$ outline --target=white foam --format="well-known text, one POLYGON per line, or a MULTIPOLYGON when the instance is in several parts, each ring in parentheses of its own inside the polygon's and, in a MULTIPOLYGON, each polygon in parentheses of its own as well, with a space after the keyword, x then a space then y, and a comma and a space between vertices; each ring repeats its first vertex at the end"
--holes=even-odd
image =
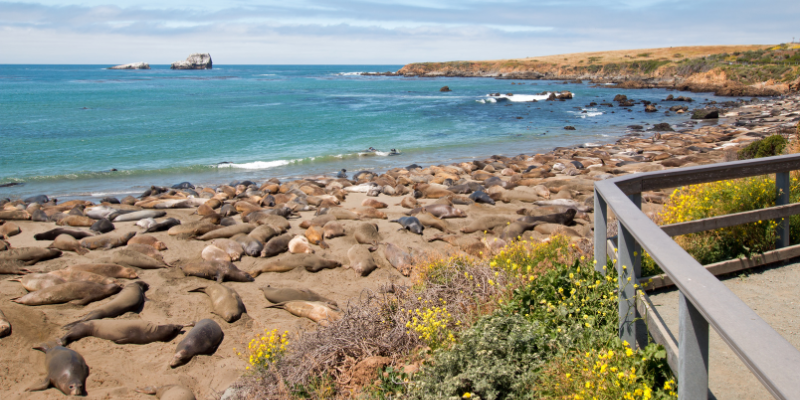
POLYGON ((366 72, 340 72, 333 75, 344 76, 359 76, 366 72))
POLYGON ((217 168, 228 168, 251 169, 267 169, 281 166, 290 164, 297 160, 277 160, 267 162, 263 161, 259 161, 247 163, 238 164, 234 163, 228 164, 219 164, 217 168))
POLYGON ((588 109, 584 109, 583 108, 581 112, 572 111, 568 111, 568 113, 576 114, 581 118, 593 117, 597 116, 605 114, 604 113, 594 108, 590 108, 588 109))
MULTIPOLYGON (((89 193, 90 196, 95 197, 102 197, 109 196, 127 194, 138 193, 140 192, 128 191, 120 191, 118 192, 103 192, 89 193)), ((81 195, 87 195, 85 194, 78 194, 81 195)))

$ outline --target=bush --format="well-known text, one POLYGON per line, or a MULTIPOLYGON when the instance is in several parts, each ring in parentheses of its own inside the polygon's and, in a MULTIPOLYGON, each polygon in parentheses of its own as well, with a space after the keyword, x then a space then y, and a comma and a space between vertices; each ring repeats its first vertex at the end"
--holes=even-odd
POLYGON ((766 138, 754 141, 737 153, 740 160, 767 157, 779 155, 783 152, 786 147, 787 143, 786 139, 780 135, 773 135, 766 138))

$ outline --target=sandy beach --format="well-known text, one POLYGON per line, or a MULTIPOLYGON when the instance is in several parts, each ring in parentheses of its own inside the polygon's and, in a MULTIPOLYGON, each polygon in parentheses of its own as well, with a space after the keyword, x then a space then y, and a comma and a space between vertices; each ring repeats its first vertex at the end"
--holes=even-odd
MULTIPOLYGON (((760 138, 777 133, 789 134, 800 119, 800 100, 797 96, 726 106, 719 124, 691 126, 660 131, 640 130, 611 144, 561 147, 547 153, 485 159, 470 163, 414 169, 395 168, 382 175, 363 174, 357 182, 318 176, 269 186, 257 181, 253 187, 195 189, 201 198, 216 198, 222 203, 250 202, 249 207, 272 209, 257 204, 271 193, 278 199, 274 208, 299 205, 298 197, 310 204, 329 195, 346 197, 335 207, 361 212, 360 219, 336 219, 345 228, 345 235, 324 240, 331 247, 310 246, 318 256, 342 263, 343 267, 312 272, 299 267, 287 272, 263 272, 252 282, 224 282, 241 296, 247 313, 231 324, 212 313, 208 295, 188 291, 212 283, 206 279, 185 276, 179 267, 201 260, 201 252, 210 243, 193 238, 179 239, 165 231, 149 233, 168 246, 161 254, 171 268, 138 270, 139 279, 150 285, 142 312, 121 314, 117 319, 140 319, 157 323, 184 324, 210 318, 221 326, 225 338, 212 356, 198 355, 185 365, 172 369, 169 365, 177 345, 191 328, 168 342, 120 345, 90 336, 67 346, 81 354, 91 370, 86 385, 89 399, 143 399, 152 397, 134 391, 138 387, 180 384, 192 390, 198 399, 217 398, 246 371, 247 363, 243 350, 254 336, 265 330, 300 332, 317 328, 317 323, 270 306, 259 288, 267 286, 312 290, 343 305, 368 290, 378 291, 385 283, 407 284, 411 282, 383 254, 389 242, 414 255, 467 253, 475 257, 488 256, 505 242, 508 224, 522 217, 562 214, 572 207, 576 216, 565 224, 543 223, 523 232, 520 236, 540 241, 559 231, 577 241, 592 240, 592 182, 621 175, 726 161, 739 149, 760 138), (420 194, 419 205, 448 204, 466 213, 466 218, 447 218, 439 221, 449 233, 427 225, 421 236, 408 231, 392 220, 406 216, 410 209, 399 205, 404 198, 413 198, 415 189, 420 194), (381 243, 371 255, 379 267, 366 277, 349 268, 348 250, 358 244, 352 233, 363 223, 377 223, 381 243), (389 206, 378 210, 387 218, 368 218, 377 210, 363 210, 362 202, 371 198, 389 206), (489 217, 493 226, 467 234, 460 230, 489 217), (476 188, 483 190, 496 204, 477 203, 469 198, 476 188), (379 195, 373 196, 347 188, 371 183, 379 195), (467 187, 465 194, 449 192, 452 187, 467 187), (225 189, 237 191, 235 197, 225 193, 225 189), (448 241, 428 239, 444 236, 448 241)), ((10 301, 27 293, 19 282, 6 280, 15 275, 0 275, 0 308, 14 329, 10 335, 0 340, 0 399, 44 399, 62 396, 56 388, 30 393, 24 390, 45 377, 44 354, 31 348, 65 334, 62 326, 113 300, 114 296, 83 306, 64 304, 29 306, 10 301)), ((114 250, 93 250, 82 256, 65 250, 62 256, 27 267, 35 272, 51 272, 73 265, 94 262, 110 255, 114 250)), ((50 246, 51 241, 36 241, 34 235, 57 227, 56 222, 12 221, 22 231, 6 240, 13 248, 50 246)), ((289 217, 289 233, 301 236, 307 231, 299 225, 315 218, 316 206, 289 217)), ((203 219, 194 208, 167 208, 165 218, 177 218, 183 225, 203 219)), ((177 189, 137 201, 140 208, 189 196, 177 189)), ((269 258, 244 256, 233 264, 243 271, 253 271, 269 262, 269 258)), ((668 196, 668 192, 645 193, 645 211, 653 215, 668 196)), ((114 234, 144 231, 132 222, 115 222, 114 234)), ((30 209, 21 200, 2 204, 4 211, 30 209)), ((231 217, 235 223, 244 223, 241 213, 231 217)), ((40 208, 46 211, 56 205, 47 203, 40 208)), ((118 279, 123 286, 132 280, 118 279)))

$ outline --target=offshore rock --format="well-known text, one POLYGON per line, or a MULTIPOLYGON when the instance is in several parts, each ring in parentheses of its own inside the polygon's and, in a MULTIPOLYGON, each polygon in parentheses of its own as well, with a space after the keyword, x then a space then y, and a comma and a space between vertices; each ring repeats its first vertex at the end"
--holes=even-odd
POLYGON ((212 60, 210 54, 206 53, 195 53, 188 56, 186 60, 182 61, 178 61, 171 64, 170 69, 212 69, 212 60))
POLYGON ((138 62, 136 63, 132 63, 119 65, 108 68, 109 69, 127 70, 128 69, 150 69, 150 67, 148 63, 144 62, 138 62))

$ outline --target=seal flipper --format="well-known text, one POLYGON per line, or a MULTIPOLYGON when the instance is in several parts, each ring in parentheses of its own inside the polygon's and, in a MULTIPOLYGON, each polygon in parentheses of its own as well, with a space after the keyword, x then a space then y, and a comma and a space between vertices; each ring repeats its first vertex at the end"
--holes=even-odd
POLYGON ((150 386, 142 388, 136 388, 135 391, 141 393, 151 395, 155 395, 157 392, 157 388, 150 386))
POLYGON ((26 392, 41 391, 48 389, 51 385, 51 382, 48 376, 45 376, 42 381, 29 387, 25 390, 26 392))
POLYGON ((205 291, 206 287, 200 287, 187 291, 190 292, 200 292, 205 293, 205 291))

